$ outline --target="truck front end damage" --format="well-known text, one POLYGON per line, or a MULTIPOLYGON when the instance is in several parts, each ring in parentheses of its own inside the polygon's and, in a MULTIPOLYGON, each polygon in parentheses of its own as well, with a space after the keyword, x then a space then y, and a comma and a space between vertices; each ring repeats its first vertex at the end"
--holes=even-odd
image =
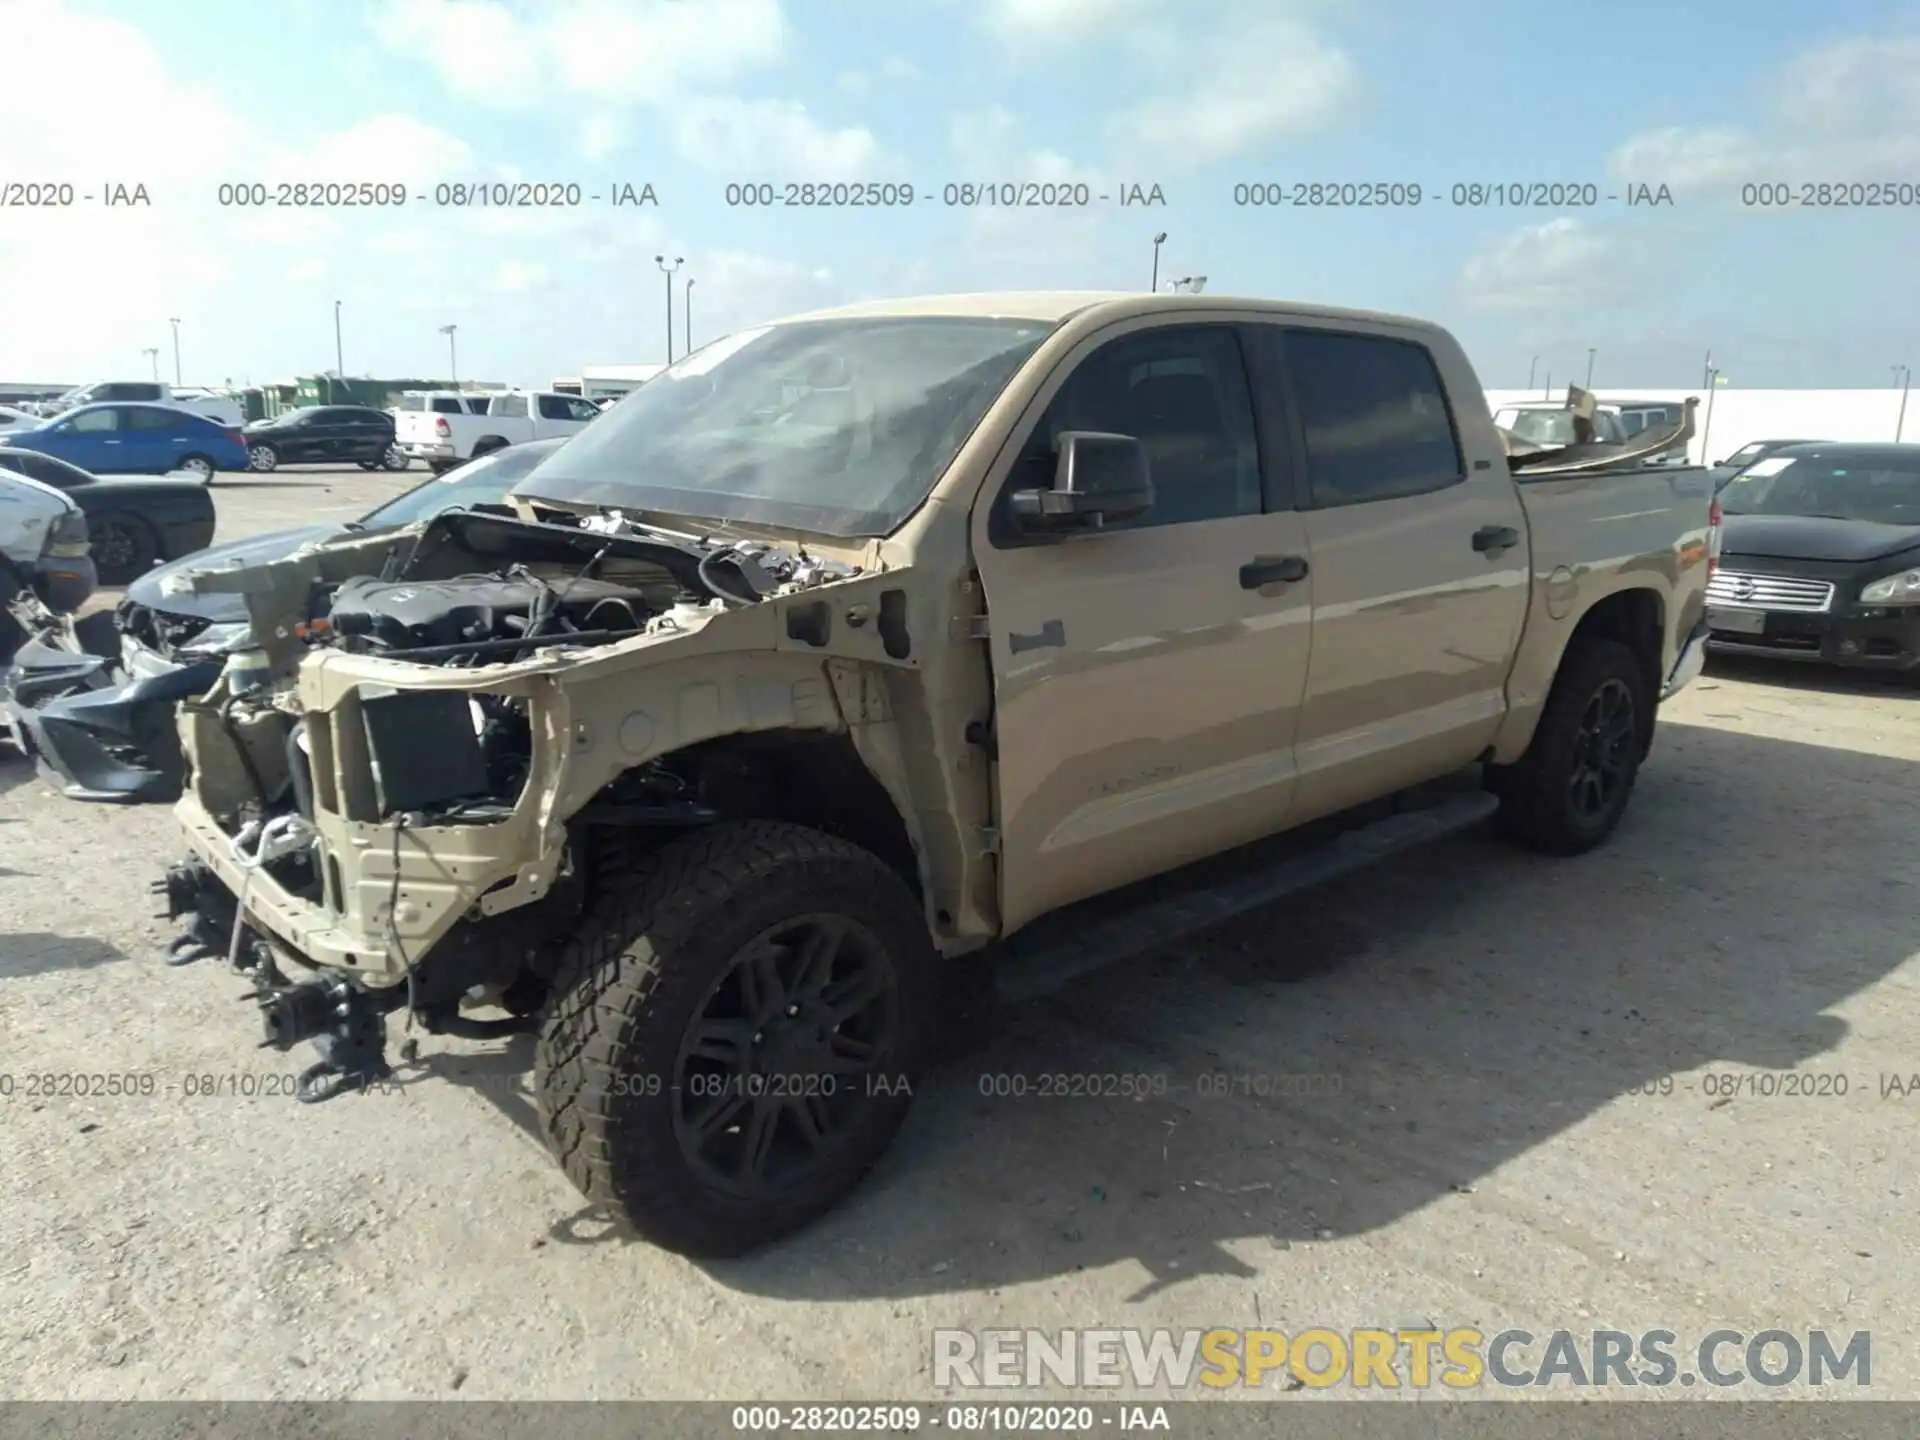
MULTIPOLYGON (((409 1029, 483 1039, 534 1029, 599 867, 716 820, 754 815, 766 792, 753 741, 820 745, 799 771, 828 775, 836 758, 897 755, 889 707, 865 703, 876 682, 862 661, 911 668, 872 624, 830 640, 807 629, 807 615, 877 616, 889 577, 749 543, 704 541, 618 522, 527 520, 461 512, 432 521, 419 535, 344 542, 268 565, 180 576, 180 587, 243 593, 259 649, 234 653, 214 687, 180 706, 178 725, 187 781, 175 809, 190 854, 157 883, 169 917, 186 921, 168 963, 218 956, 254 978, 266 1045, 285 1051, 312 1040, 320 1057, 302 1079, 302 1098, 319 1100, 387 1074, 386 1017, 405 1010, 409 1029)), ((843 796, 885 791, 864 813, 906 813, 870 766, 823 787, 843 796)), ((915 866, 918 839, 906 838, 901 863, 915 866)))

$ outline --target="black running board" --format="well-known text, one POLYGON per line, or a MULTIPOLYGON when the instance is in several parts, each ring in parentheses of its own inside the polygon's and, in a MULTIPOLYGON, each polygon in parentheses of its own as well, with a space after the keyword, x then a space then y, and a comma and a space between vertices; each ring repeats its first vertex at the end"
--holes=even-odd
POLYGON ((1004 1004, 1023 1003, 1059 991, 1083 976, 1115 962, 1130 959, 1267 904, 1363 868, 1395 854, 1471 828, 1489 818, 1499 803, 1494 796, 1479 790, 1452 795, 1423 809, 1405 810, 1342 832, 1315 848, 1274 857, 1269 841, 1250 847, 1237 872, 1221 875, 1218 861, 1188 868, 1207 871, 1182 884, 1179 871, 1143 900, 1128 901, 1125 892, 1096 898, 1040 920, 1011 938, 996 956, 995 999, 1004 1004), (1099 908, 1082 921, 1077 915, 1085 905, 1099 908))

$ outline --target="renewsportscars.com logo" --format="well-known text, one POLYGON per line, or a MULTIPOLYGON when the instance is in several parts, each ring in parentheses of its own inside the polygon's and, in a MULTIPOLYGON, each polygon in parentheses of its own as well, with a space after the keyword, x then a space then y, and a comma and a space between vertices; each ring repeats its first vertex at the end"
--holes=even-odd
POLYGON ((1516 1387, 1817 1387, 1842 1382, 1861 1388, 1871 1385, 1871 1332, 1857 1331, 1843 1338, 1823 1330, 1714 1331, 1687 1345, 1672 1331, 1556 1330, 1542 1336, 1516 1328, 1493 1333, 1463 1327, 1450 1329, 1310 1328, 1291 1334, 1269 1329, 934 1330, 933 1383, 940 1389, 1101 1388, 1172 1389, 1348 1386, 1358 1389, 1516 1387))

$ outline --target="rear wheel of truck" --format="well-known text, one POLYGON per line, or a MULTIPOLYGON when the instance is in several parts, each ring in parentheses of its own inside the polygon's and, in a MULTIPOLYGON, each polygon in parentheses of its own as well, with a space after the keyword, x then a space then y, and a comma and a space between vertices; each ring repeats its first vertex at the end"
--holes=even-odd
POLYGON ((937 965, 920 905, 904 882, 877 857, 840 839, 784 822, 752 821, 714 825, 654 852, 604 884, 554 985, 536 1054, 538 1103, 551 1150, 587 1198, 612 1207, 644 1238, 683 1255, 738 1255, 803 1227, 856 1187, 906 1117, 928 1040, 937 965))
POLYGON ((1628 803, 1642 758, 1644 724, 1651 701, 1642 666, 1630 648, 1616 641, 1597 638, 1575 638, 1564 656, 1527 752, 1516 764, 1494 770, 1489 779, 1501 802, 1497 824, 1505 835, 1543 853, 1572 856, 1594 848, 1613 833, 1628 803))

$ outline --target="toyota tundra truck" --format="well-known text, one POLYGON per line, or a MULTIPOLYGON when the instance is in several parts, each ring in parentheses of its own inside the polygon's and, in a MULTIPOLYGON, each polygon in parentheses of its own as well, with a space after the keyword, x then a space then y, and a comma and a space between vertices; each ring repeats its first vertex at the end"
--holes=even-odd
POLYGON ((1613 834, 1653 741, 1657 705, 1698 673, 1718 525, 1706 472, 1636 464, 1674 439, 1508 454, 1468 358, 1443 328, 1385 314, 1208 295, 1048 293, 938 297, 865 304, 745 330, 682 360, 533 470, 501 507, 449 512, 407 531, 318 543, 283 560, 174 576, 179 591, 244 595, 252 639, 178 716, 189 781, 175 810, 190 854, 156 885, 184 927, 174 959, 217 956, 251 975, 269 1047, 317 1046, 301 1094, 318 1100, 389 1077, 388 1018, 414 1033, 483 1039, 532 1032, 540 1113, 554 1157, 579 1188, 657 1244, 688 1254, 736 1254, 800 1227, 851 1190, 897 1130, 961 976, 1007 977, 1015 995, 1400 849, 1487 820, 1536 851, 1575 856, 1613 834))

